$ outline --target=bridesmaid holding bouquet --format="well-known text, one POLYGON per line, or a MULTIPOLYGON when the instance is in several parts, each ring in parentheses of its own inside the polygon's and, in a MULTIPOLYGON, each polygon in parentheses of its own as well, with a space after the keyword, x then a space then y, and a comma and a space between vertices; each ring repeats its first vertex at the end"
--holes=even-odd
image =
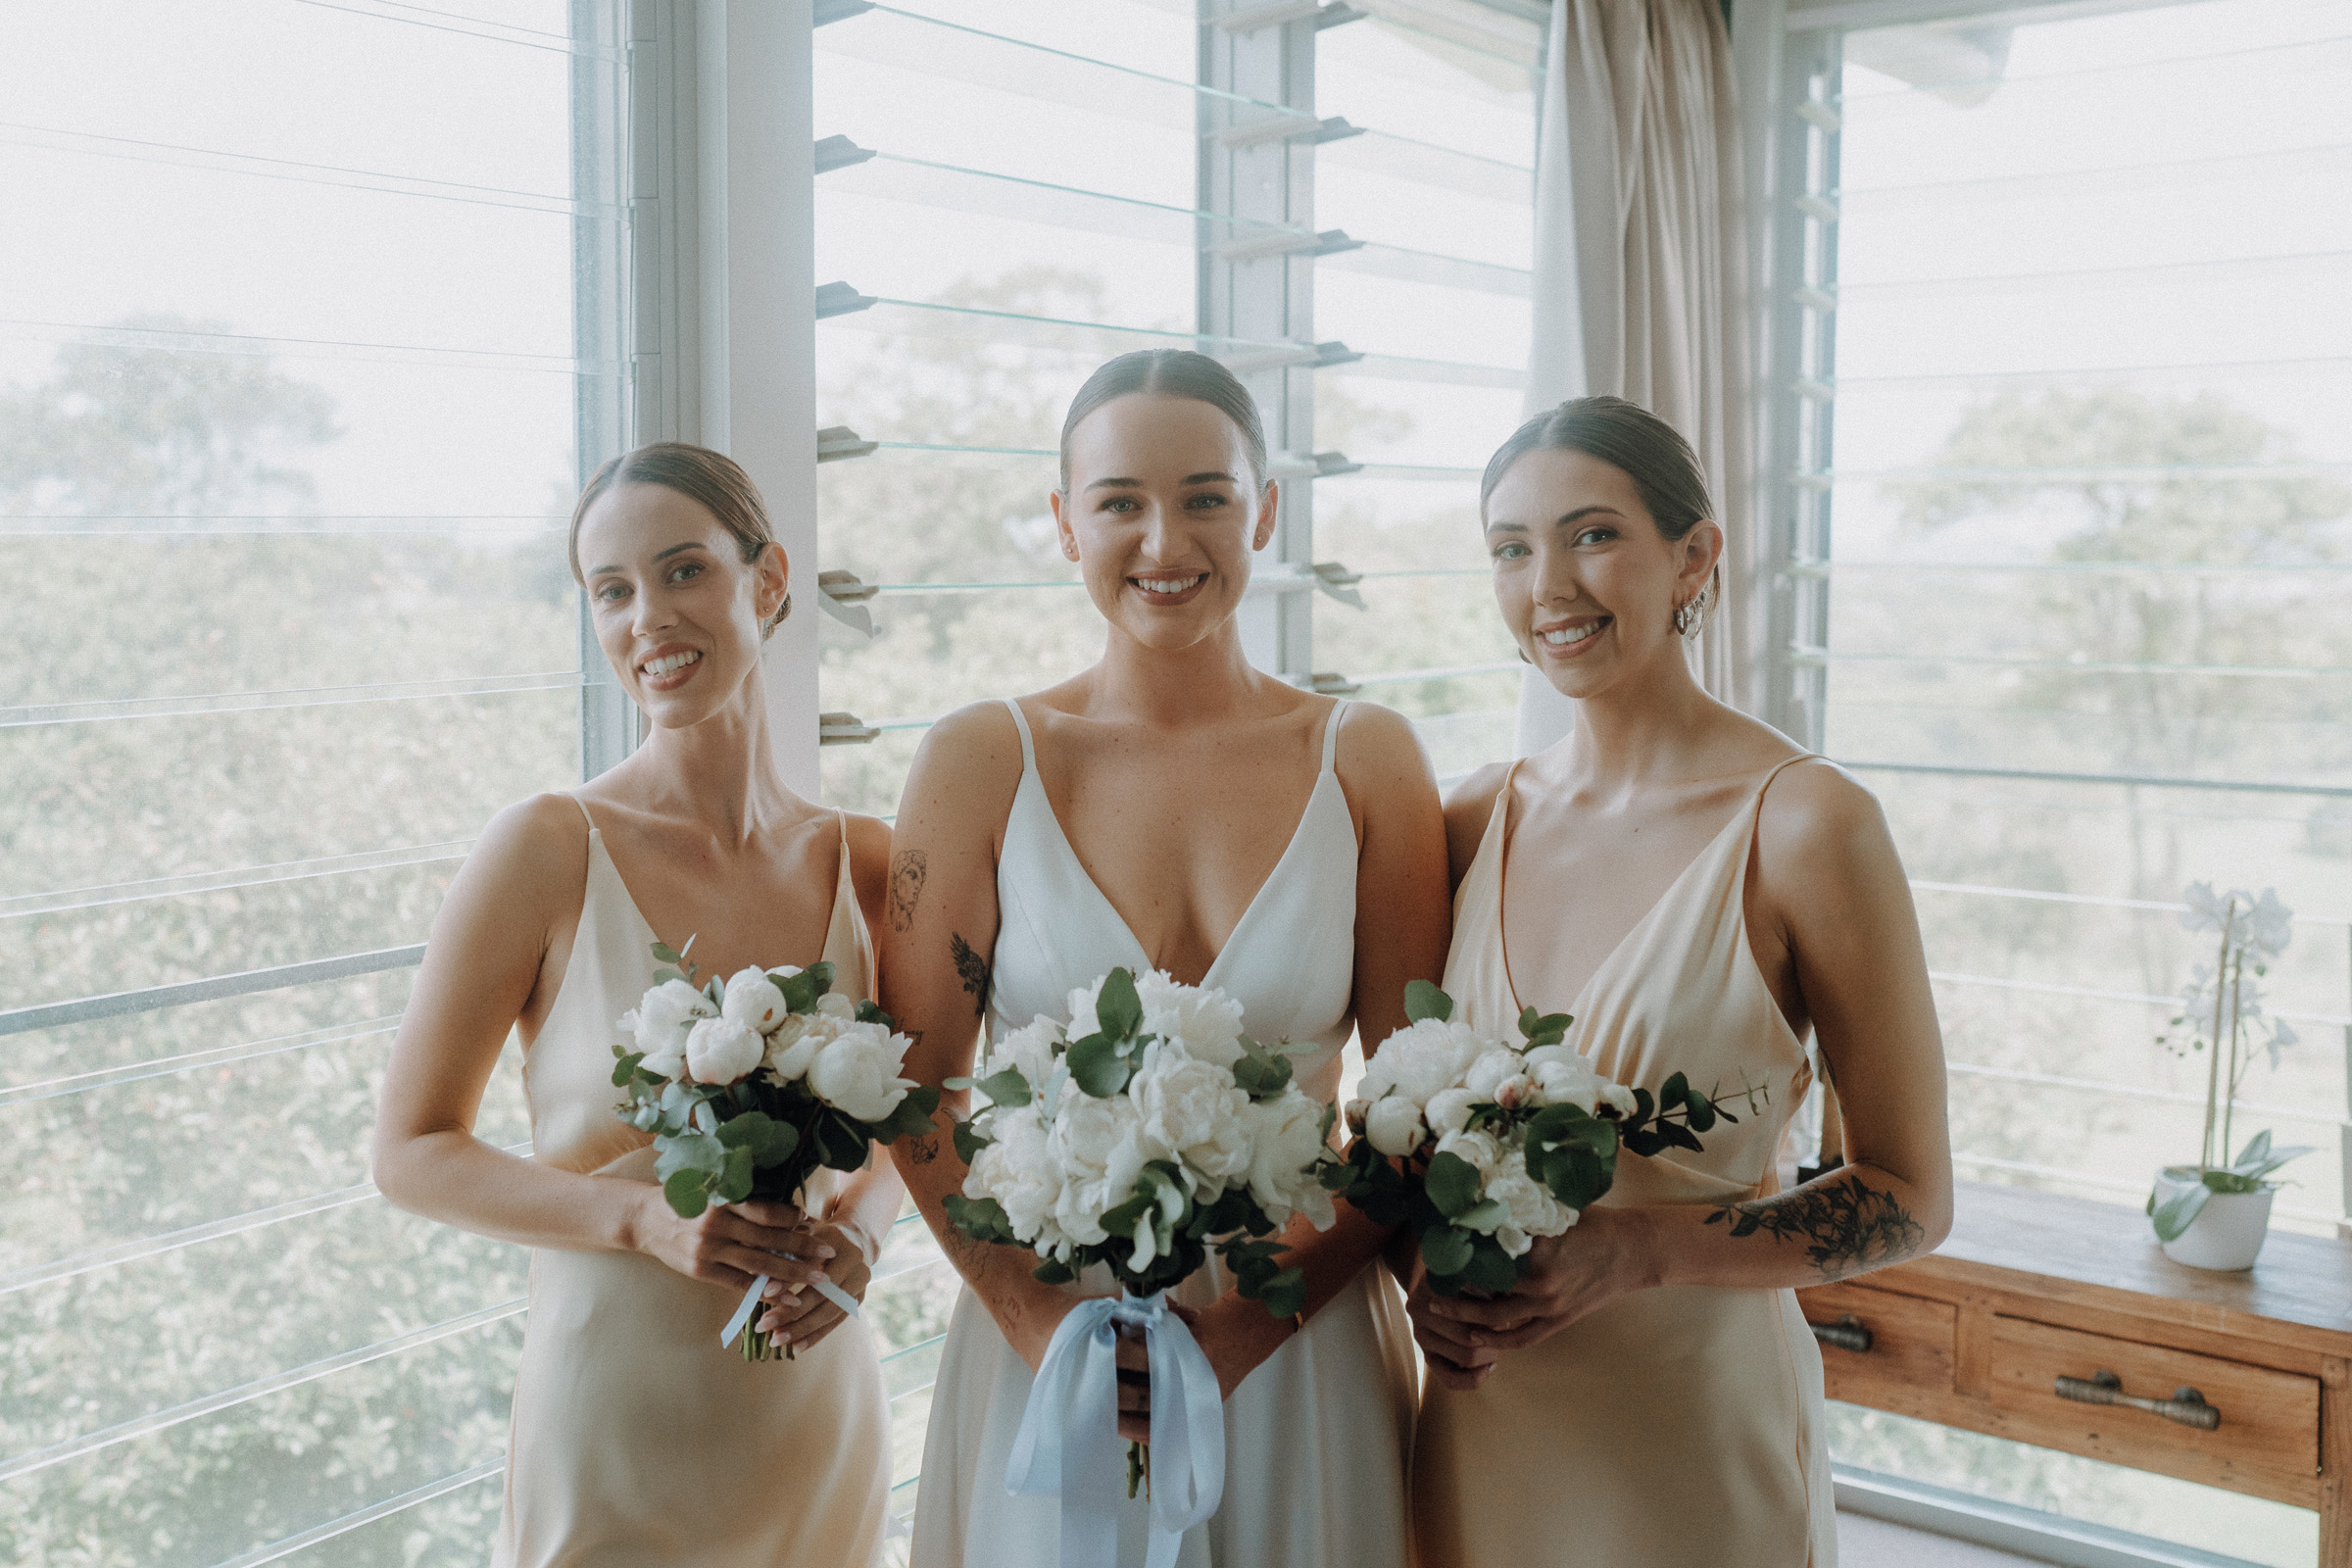
POLYGON ((873 1564, 878 1558, 887 1501, 888 1425, 880 1370, 866 1331, 811 1287, 820 1279, 857 1299, 903 1195, 890 1160, 811 1180, 807 1211, 755 1200, 679 1218, 656 1184, 652 1138, 616 1116, 615 1024, 653 982, 655 942, 691 952, 705 974, 831 961, 836 992, 869 999, 876 974, 867 917, 879 910, 890 835, 881 821, 819 808, 785 786, 770 750, 760 659, 762 639, 789 611, 786 562, 748 475, 715 451, 663 442, 607 464, 586 486, 571 523, 571 560, 614 678, 649 719, 647 740, 627 760, 574 793, 542 795, 502 811, 479 840, 440 909, 387 1075, 374 1153, 375 1180, 394 1203, 535 1250, 495 1563, 507 1568, 873 1564), (534 1152, 519 1159, 472 1136, 477 1107, 510 1029, 519 1029, 534 1152), (750 1361, 720 1341, 736 1302, 762 1274, 771 1280, 760 1327, 796 1349, 796 1360, 750 1361))
POLYGON ((1547 752, 1472 775, 1447 804, 1456 918, 1444 985, 1464 1018, 1491 1035, 1512 1029, 1524 1004, 1574 1014, 1565 1042, 1621 1084, 1653 1092, 1674 1068, 1740 1116, 1709 1129, 1702 1150, 1620 1162, 1615 1187, 1562 1235, 1536 1241, 1519 1286, 1494 1298, 1414 1291, 1410 1305, 1429 1374, 1413 1465, 1414 1535, 1423 1568, 1536 1561, 1606 1568, 1831 1568, 1837 1554, 1820 1354, 1789 1288, 1848 1277, 1933 1250, 1948 1228, 1951 1200, 1940 1038, 1907 881, 1875 800, 1849 776, 1703 692, 1683 652, 1708 608, 1723 541, 1695 458, 1677 432, 1632 403, 1598 396, 1571 401, 1522 426, 1487 466, 1481 505, 1497 604, 1522 654, 1577 707, 1574 729, 1547 752), (1840 1098, 1850 1163, 1784 1193, 1775 1166, 1788 1119, 1809 1087, 1808 1031, 1840 1098))

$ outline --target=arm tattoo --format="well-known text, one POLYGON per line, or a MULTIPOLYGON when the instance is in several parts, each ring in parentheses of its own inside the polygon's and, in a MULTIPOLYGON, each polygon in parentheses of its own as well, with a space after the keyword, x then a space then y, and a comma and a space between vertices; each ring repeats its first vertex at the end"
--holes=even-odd
POLYGON ((911 1138, 908 1144, 908 1155, 910 1163, 917 1166, 931 1163, 939 1154, 939 1143, 937 1135, 911 1138))
POLYGON ((921 850, 906 850, 899 853, 894 858, 889 887, 888 908, 893 928, 903 934, 912 925, 915 910, 927 874, 926 855, 921 850))
POLYGON ((992 979, 990 966, 959 934, 951 933, 951 956, 963 989, 975 999, 975 1016, 984 1016, 988 1005, 992 979))
POLYGON ((1926 1233, 1891 1195, 1852 1177, 1726 1206, 1707 1215, 1707 1225, 1730 1218, 1730 1235, 1740 1239, 1762 1231, 1776 1241, 1800 1240, 1808 1244, 1806 1255, 1828 1281, 1838 1279, 1909 1257, 1918 1250, 1926 1233))

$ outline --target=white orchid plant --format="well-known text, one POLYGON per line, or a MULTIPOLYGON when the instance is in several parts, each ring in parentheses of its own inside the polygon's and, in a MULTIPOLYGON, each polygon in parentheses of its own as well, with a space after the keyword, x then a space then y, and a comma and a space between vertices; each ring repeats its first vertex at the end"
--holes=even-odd
MULTIPOLYGON (((876 1004, 832 994, 833 965, 747 967, 725 981, 704 976, 687 958, 692 940, 682 952, 655 943, 656 983, 614 1026, 629 1042, 615 1042, 612 1083, 625 1094, 615 1113, 655 1139, 657 1177, 673 1211, 691 1219, 719 1204, 758 1199, 801 1204, 808 1182, 819 1168, 855 1171, 866 1162, 871 1145, 930 1131, 940 1092, 898 1075, 910 1041, 876 1004)), ((769 1359, 775 1352, 767 1336, 747 1325, 741 1344, 746 1360, 769 1359)))
POLYGON ((2267 1129, 2251 1138, 2232 1161, 2229 1156, 2238 1091, 2258 1053, 2276 1069, 2281 1050, 2298 1042, 2288 1023, 2264 1014, 2259 982, 2292 938, 2292 913, 2270 888, 2258 897, 2241 889, 2218 895, 2210 883, 2198 882, 2186 888, 2182 928, 2215 936, 2215 961, 2195 966, 2181 996, 2181 1008, 2158 1043, 2181 1056, 2206 1051, 2208 1073, 2199 1163, 2169 1168, 2147 1201, 2157 1236, 2168 1243, 2182 1236, 2215 1193, 2253 1193, 2279 1185, 2270 1173, 2312 1149, 2308 1146, 2275 1147, 2267 1129))

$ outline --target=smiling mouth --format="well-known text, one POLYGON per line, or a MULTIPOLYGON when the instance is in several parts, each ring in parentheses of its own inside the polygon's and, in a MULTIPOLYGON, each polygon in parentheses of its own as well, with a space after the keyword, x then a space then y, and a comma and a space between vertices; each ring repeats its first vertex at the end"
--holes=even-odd
POLYGON ((1535 637, 1544 646, 1554 651, 1571 651, 1580 650, 1593 639, 1609 622, 1609 616, 1538 632, 1535 637))
POLYGON ((1183 596, 1206 581, 1207 573, 1200 572, 1184 575, 1137 576, 1127 579, 1147 596, 1158 598, 1173 598, 1183 596))
POLYGON ((659 679, 699 662, 704 656, 698 651, 689 650, 664 656, 645 662, 638 666, 641 674, 649 678, 659 679))

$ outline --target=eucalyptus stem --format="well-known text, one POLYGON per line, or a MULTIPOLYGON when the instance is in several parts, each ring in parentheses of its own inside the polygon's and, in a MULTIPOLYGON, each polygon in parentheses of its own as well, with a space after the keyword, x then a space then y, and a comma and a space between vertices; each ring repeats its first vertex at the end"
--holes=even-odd
POLYGON ((2235 899, 2233 894, 2227 903, 2222 928, 2221 947, 2216 967, 2214 1016, 2210 1038, 2209 1077, 2201 1150, 2200 1172, 2215 1168, 2213 1147, 2217 1116, 2217 1099, 2220 1083, 2224 997, 2235 911, 2235 899))

